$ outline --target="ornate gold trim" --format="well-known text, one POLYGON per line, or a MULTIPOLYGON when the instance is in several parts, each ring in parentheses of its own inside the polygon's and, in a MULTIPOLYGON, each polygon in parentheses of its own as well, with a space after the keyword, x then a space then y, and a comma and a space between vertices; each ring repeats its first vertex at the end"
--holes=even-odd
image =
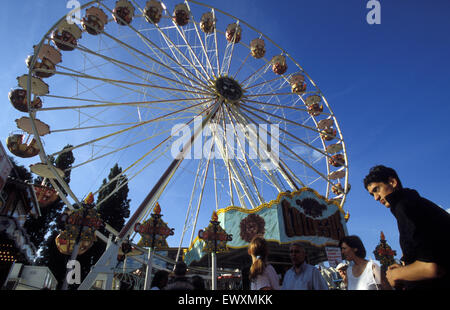
POLYGON ((231 206, 221 209, 217 210, 217 215, 231 211, 238 211, 249 214, 258 212, 265 208, 271 209, 274 204, 280 204, 282 198, 286 196, 290 198, 303 192, 308 191, 312 193, 317 196, 317 198, 324 200, 328 204, 332 204, 338 207, 340 212, 345 215, 345 212, 341 206, 337 202, 327 198, 321 195, 315 190, 304 186, 301 190, 295 191, 291 193, 286 192, 282 192, 278 194, 277 198, 267 203, 263 203, 263 204, 253 209, 248 209, 236 206, 231 206))
MULTIPOLYGON (((288 192, 282 192, 278 194, 277 198, 267 203, 264 203, 257 207, 253 209, 248 209, 236 206, 230 206, 216 211, 218 215, 232 211, 238 211, 244 213, 250 214, 258 212, 265 208, 269 209, 273 207, 274 204, 279 205, 283 197, 293 198, 296 195, 298 195, 306 191, 313 193, 318 198, 324 200, 328 204, 332 204, 338 207, 338 210, 345 216, 345 212, 341 206, 337 202, 320 195, 315 189, 304 187, 299 190, 290 193, 288 192)), ((307 240, 302 240, 302 242, 306 242, 316 247, 322 247, 330 245, 336 246, 337 245, 329 242, 327 242, 323 245, 319 245, 307 240)), ((199 239, 198 235, 191 244, 188 249, 189 252, 199 239)), ((270 240, 266 240, 272 242, 277 242, 280 244, 288 244, 296 241, 283 242, 276 240, 270 240)), ((238 249, 247 247, 248 246, 234 247, 230 246, 226 246, 233 249, 238 249)))

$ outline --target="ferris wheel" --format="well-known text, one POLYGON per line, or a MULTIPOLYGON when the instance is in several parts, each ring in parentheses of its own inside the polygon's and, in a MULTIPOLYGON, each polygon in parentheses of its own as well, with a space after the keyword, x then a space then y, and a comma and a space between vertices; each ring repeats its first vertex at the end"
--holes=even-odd
POLYGON ((348 162, 345 144, 337 119, 321 90, 295 59, 270 38, 242 20, 214 7, 194 1, 170 1, 105 0, 88 2, 80 8, 81 15, 64 16, 44 35, 27 60, 28 73, 18 77, 18 87, 9 94, 15 108, 27 113, 16 122, 23 133, 8 137, 8 149, 24 157, 39 156, 41 161, 32 167, 34 172, 48 178, 68 206, 77 205, 90 191, 95 196, 106 184, 102 183, 107 168, 117 162, 123 169, 121 175, 126 175, 129 190, 149 193, 121 232, 106 227, 121 240, 131 237, 135 223, 146 219, 157 202, 171 211, 182 225, 179 244, 193 240, 202 213, 210 216, 212 211, 231 206, 253 209, 275 198, 279 193, 309 187, 328 199, 343 205, 350 187, 348 183, 348 162), (51 165, 49 158, 72 150, 77 161, 71 168, 71 187, 63 181, 64 172, 51 165), (67 143, 73 146, 61 150, 67 143))

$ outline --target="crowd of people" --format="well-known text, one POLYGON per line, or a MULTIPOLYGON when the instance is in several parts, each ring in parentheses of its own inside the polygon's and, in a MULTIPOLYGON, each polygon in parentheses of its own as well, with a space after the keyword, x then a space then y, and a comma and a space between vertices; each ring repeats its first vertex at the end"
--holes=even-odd
MULTIPOLYGON (((365 188, 374 199, 388 208, 397 221, 398 225, 401 249, 403 255, 399 263, 391 264, 384 273, 377 262, 366 259, 366 250, 361 239, 355 235, 346 236, 338 243, 344 260, 335 268, 341 279, 334 288, 342 290, 401 290, 450 288, 450 214, 432 202, 420 196, 416 190, 404 188, 395 170, 386 166, 379 165, 371 168, 363 183, 365 188)), ((289 248, 289 254, 292 265, 281 278, 268 261, 268 245, 264 237, 258 235, 253 238, 248 247, 248 254, 252 261, 248 277, 251 290, 328 290, 330 286, 319 269, 306 262, 306 252, 302 243, 292 243, 289 248)), ((173 280, 169 282, 169 273, 161 270, 156 273, 152 283, 152 289, 181 290, 205 289, 205 283, 201 277, 186 278, 186 266, 182 261, 175 265, 173 280)))
POLYGON ((153 277, 151 284, 151 290, 205 290, 206 288, 205 282, 202 277, 197 275, 190 277, 186 277, 187 270, 187 266, 182 260, 176 263, 173 273, 173 277, 170 277, 170 273, 165 270, 158 270, 153 277))

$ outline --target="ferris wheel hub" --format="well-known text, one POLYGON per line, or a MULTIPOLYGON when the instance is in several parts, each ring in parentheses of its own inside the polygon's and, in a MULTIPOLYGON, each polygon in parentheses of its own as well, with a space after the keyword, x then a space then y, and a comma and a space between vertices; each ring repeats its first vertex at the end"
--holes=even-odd
POLYGON ((222 98, 228 103, 236 103, 242 98, 243 92, 242 88, 238 82, 232 78, 227 76, 217 78, 214 82, 214 87, 217 95, 222 98))

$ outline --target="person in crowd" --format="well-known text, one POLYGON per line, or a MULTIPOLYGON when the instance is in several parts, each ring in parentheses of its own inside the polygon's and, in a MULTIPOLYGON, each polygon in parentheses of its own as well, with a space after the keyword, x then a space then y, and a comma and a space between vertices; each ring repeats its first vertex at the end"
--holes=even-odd
POLYGON ((169 276, 169 272, 164 270, 158 270, 155 274, 152 280, 151 285, 151 290, 163 290, 166 286, 168 282, 169 276))
POLYGON ((347 270, 347 290, 376 290, 381 289, 381 271, 379 266, 371 260, 366 260, 366 251, 361 239, 357 236, 346 236, 340 241, 339 245, 344 259, 351 262, 351 263, 347 270))
POLYGON ((301 243, 293 243, 290 247, 290 256, 293 266, 287 270, 284 276, 282 287, 283 290, 328 290, 328 286, 326 282, 323 278, 319 270, 315 267, 305 262, 306 256, 305 249, 301 243))
POLYGON ((180 261, 176 263, 174 270, 174 277, 173 281, 166 286, 165 290, 192 290, 195 288, 194 287, 186 276, 187 271, 187 267, 185 263, 182 261, 180 261))
POLYGON ((337 265, 336 269, 338 272, 342 280, 339 285, 339 289, 342 290, 346 290, 347 288, 347 274, 348 264, 343 262, 341 262, 341 263, 337 265))
POLYGON ((250 286, 251 290, 280 290, 279 278, 273 266, 267 263, 268 252, 267 243, 265 239, 261 236, 257 235, 251 241, 248 248, 248 253, 251 257, 252 263, 249 274, 250 286))
POLYGON ((403 265, 395 264, 389 266, 386 276, 391 286, 397 289, 421 289, 450 288, 450 214, 434 203, 420 196, 416 190, 404 188, 395 170, 382 165, 378 165, 371 168, 368 175, 364 179, 364 185, 369 194, 390 210, 397 221, 399 232, 400 245, 403 255, 401 259, 403 265))
POLYGON ((191 282, 194 287, 195 290, 205 290, 206 288, 204 279, 200 276, 196 275, 191 277, 191 282))
POLYGON ((334 270, 333 272, 332 268, 328 268, 323 265, 323 263, 322 263, 317 266, 323 278, 326 282, 328 286, 329 290, 333 290, 337 289, 337 287, 334 278, 334 270))

